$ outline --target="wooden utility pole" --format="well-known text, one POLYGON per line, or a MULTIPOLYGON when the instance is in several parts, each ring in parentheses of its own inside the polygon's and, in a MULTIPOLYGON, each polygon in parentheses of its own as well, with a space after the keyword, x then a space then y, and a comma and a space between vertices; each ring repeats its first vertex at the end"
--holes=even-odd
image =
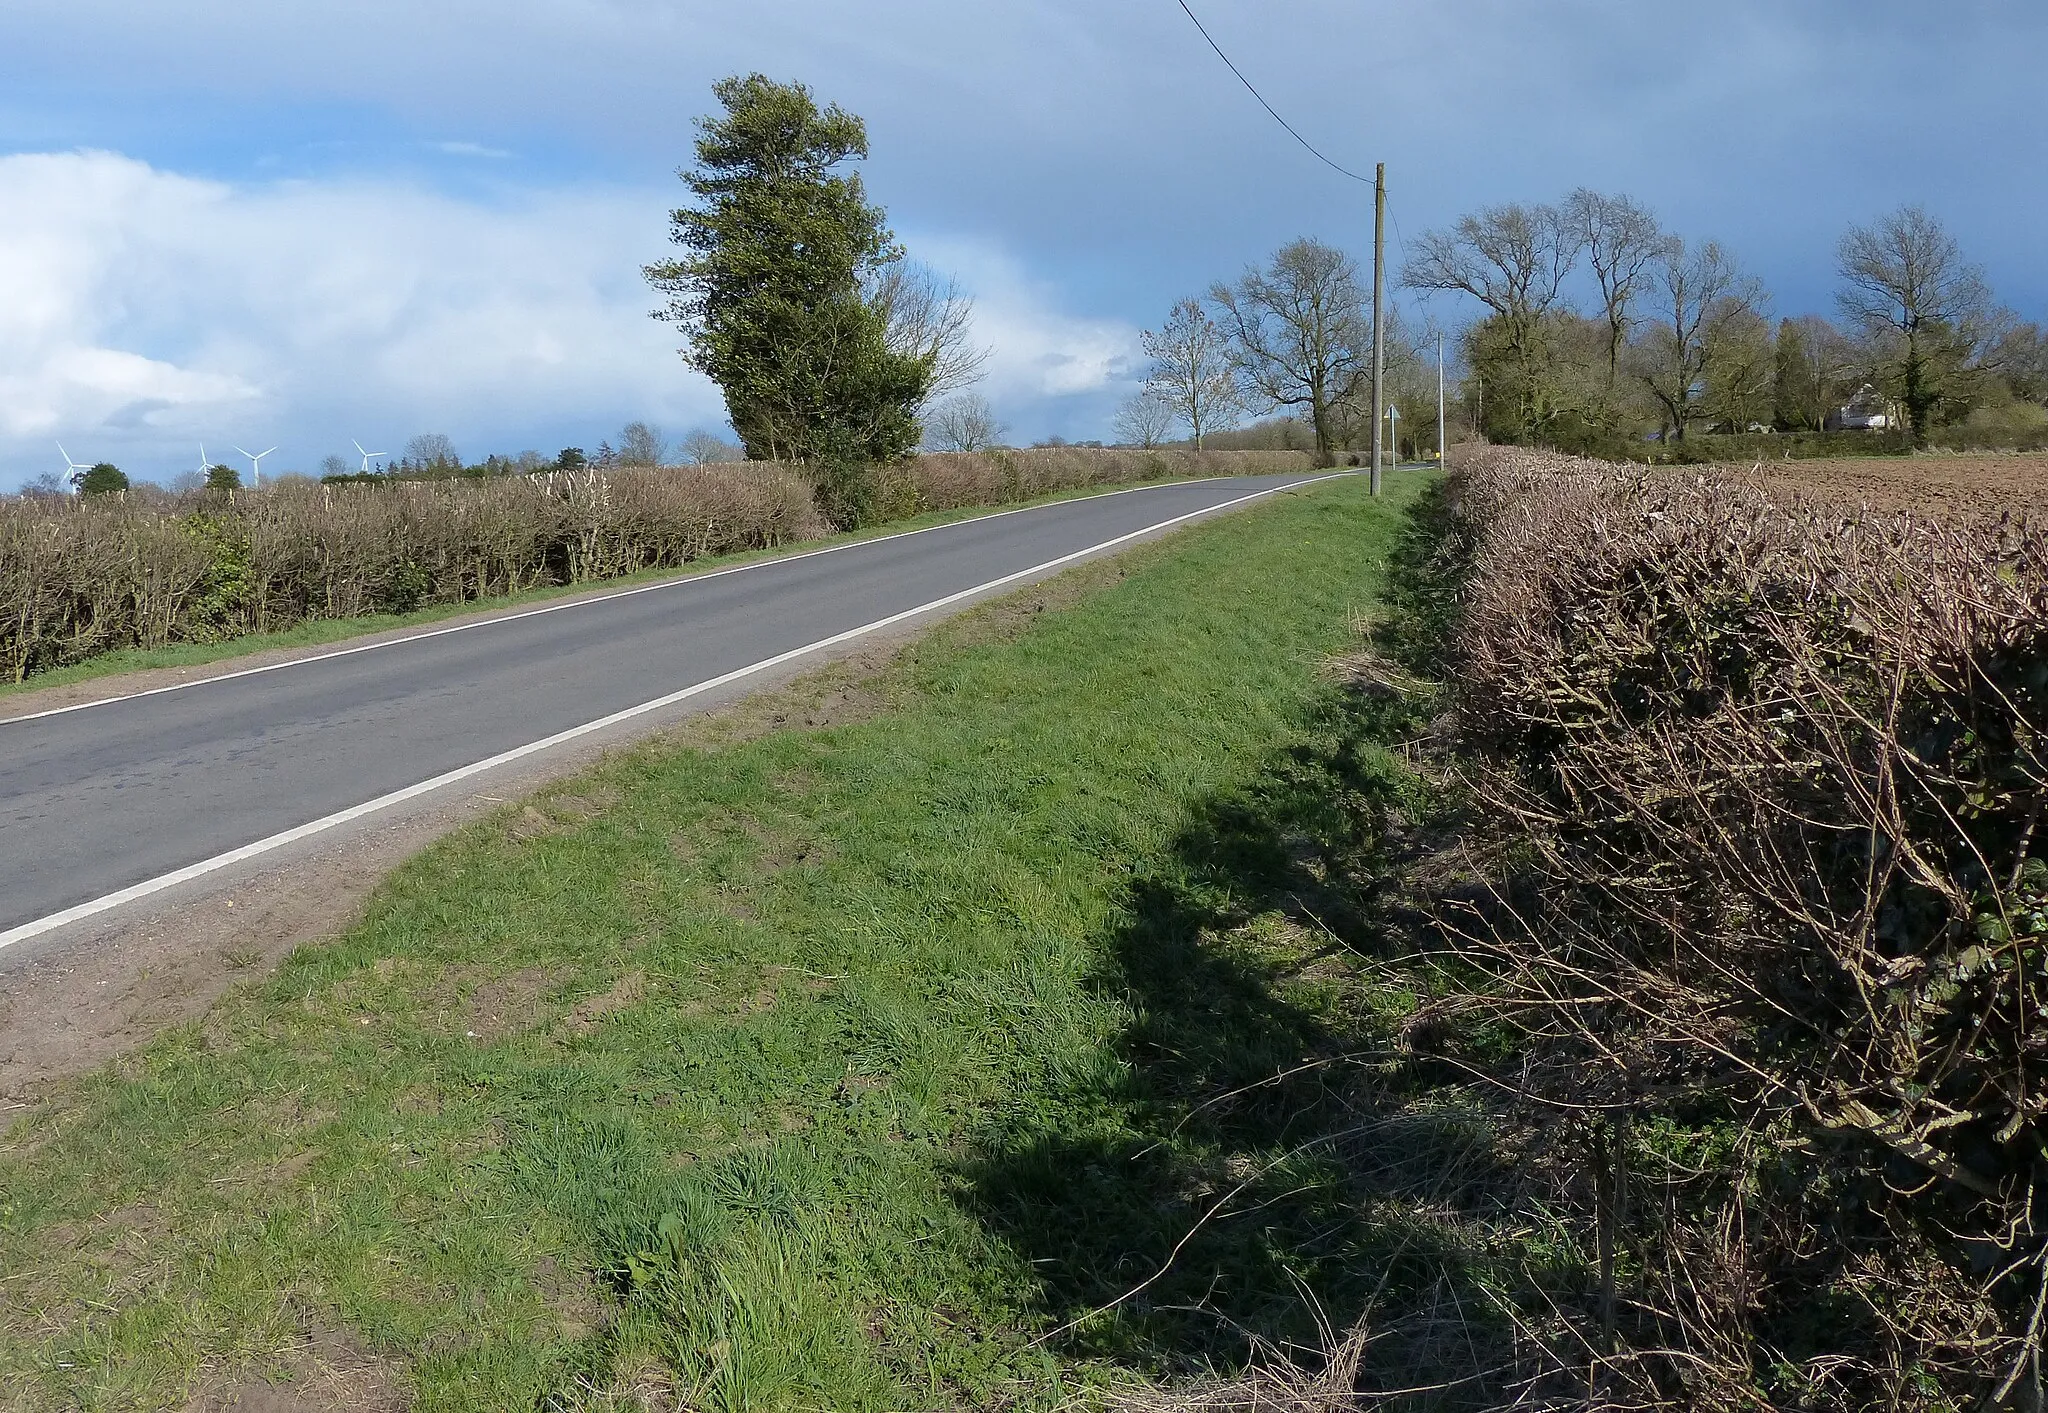
POLYGON ((1444 332, 1439 330, 1439 382, 1437 416, 1437 459, 1439 471, 1447 468, 1446 429, 1446 413, 1445 342, 1444 332))
POLYGON ((1375 230, 1373 264, 1372 337, 1373 341, 1372 386, 1373 414, 1371 449, 1370 491, 1375 498, 1382 493, 1384 395, 1384 238, 1386 199, 1384 162, 1376 166, 1375 193, 1375 230))

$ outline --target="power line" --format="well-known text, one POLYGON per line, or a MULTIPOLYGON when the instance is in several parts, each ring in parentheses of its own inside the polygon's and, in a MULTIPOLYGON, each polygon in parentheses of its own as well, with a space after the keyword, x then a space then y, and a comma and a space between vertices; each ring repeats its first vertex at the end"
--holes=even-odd
POLYGON ((1368 185, 1373 185, 1373 179, 1350 171, 1321 152, 1298 131, 1271 105, 1224 51, 1188 5, 1187 0, 1177 0, 1181 8, 1223 62, 1275 121, 1293 137, 1300 145, 1325 165, 1347 178, 1368 185))

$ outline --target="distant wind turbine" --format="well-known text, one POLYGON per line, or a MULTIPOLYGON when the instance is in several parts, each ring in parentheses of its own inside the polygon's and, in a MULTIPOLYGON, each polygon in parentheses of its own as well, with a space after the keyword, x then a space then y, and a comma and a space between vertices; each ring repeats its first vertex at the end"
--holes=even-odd
POLYGON ((370 462, 372 457, 385 455, 385 452, 372 452, 362 448, 360 442, 351 440, 362 457, 362 470, 365 475, 370 474, 370 462))
POLYGON ((65 461, 67 469, 66 480, 74 496, 77 492, 80 474, 91 469, 89 465, 77 463, 70 458, 68 453, 59 441, 59 450, 65 461))
POLYGON ((260 460, 278 449, 274 446, 262 453, 250 453, 236 445, 236 451, 252 461, 252 483, 254 488, 260 488, 260 460))

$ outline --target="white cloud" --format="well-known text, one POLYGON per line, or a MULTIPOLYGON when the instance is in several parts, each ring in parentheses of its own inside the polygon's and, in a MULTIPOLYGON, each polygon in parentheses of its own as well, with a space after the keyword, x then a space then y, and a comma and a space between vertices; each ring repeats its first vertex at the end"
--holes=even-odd
POLYGON ((390 441, 424 429, 446 430, 475 450, 515 450, 547 435, 604 436, 629 416, 665 419, 681 427, 722 417, 716 390, 680 365, 673 331, 652 321, 639 265, 661 252, 662 210, 657 193, 559 188, 496 201, 460 200, 402 182, 353 180, 241 187, 169 173, 112 153, 0 157, 0 462, 18 482, 54 460, 54 439, 152 475, 186 462, 185 442, 259 437, 284 443, 280 463, 307 469, 354 434, 390 441))
MULTIPOLYGON (((677 431, 723 421, 718 391, 676 357, 677 331, 653 320, 640 265, 663 254, 667 189, 596 188, 531 189, 499 198, 458 198, 403 181, 354 179, 239 185, 175 174, 114 153, 0 156, 0 488, 57 467, 56 440, 87 460, 111 459, 145 478, 184 470, 199 442, 282 445, 274 468, 309 470, 353 438, 390 446, 421 430, 447 431, 468 454, 597 441, 634 417, 677 431)), ((1032 425, 1074 420, 1099 392, 1128 377, 1137 338, 1127 323, 1060 314, 1056 296, 992 244, 940 240, 916 245, 916 254, 957 275, 977 299, 977 337, 995 350, 985 391, 1010 416, 1032 425)))
POLYGON ((1139 330, 1127 321, 1062 313, 1057 289, 1032 277, 1015 258, 987 242, 912 235, 906 240, 915 258, 956 279, 975 299, 973 340, 992 349, 982 393, 1004 411, 1028 416, 1034 403, 1103 392, 1132 379, 1139 357, 1139 330))

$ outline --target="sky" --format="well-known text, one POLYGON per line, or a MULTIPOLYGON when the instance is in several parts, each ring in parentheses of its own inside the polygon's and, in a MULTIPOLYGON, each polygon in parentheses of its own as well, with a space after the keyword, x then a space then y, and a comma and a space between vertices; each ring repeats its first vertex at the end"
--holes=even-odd
MULTIPOLYGON (((446 432, 467 456, 596 445, 636 418, 676 435, 724 423, 718 390, 683 365, 639 268, 666 255, 667 219, 712 82, 735 71, 799 80, 867 120, 873 152, 863 175, 913 256, 957 278, 976 300, 976 336, 993 354, 982 389, 1016 440, 1100 437, 1144 370, 1139 335, 1172 305, 1304 235, 1370 256, 1371 192, 1304 153, 1233 78, 1173 0, 261 0, 8 0, 0 10, 0 491, 73 461, 110 460, 150 480, 275 444, 266 474, 446 432)), ((2022 317, 2047 321, 2048 109, 2038 99, 2048 8, 2037 0, 1714 0, 1189 0, 1217 40, 1294 126, 1344 167, 1388 166, 1395 269, 1412 237, 1492 202, 1556 200, 1578 185, 1635 196, 1679 234, 1720 239, 1771 289, 1776 314, 1829 311, 1841 231, 1913 201, 1936 213, 2022 317)), ((1440 295, 1410 315, 1456 325, 1473 312, 1440 295)))

